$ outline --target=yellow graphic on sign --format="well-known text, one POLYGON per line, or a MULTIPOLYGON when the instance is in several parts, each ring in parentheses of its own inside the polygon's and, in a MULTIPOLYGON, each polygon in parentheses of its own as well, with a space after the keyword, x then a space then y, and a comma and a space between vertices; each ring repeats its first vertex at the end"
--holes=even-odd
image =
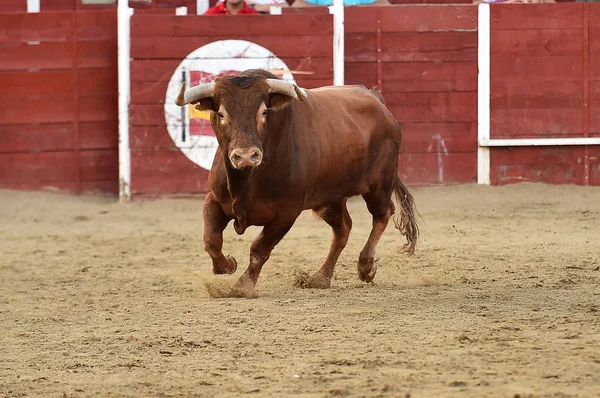
POLYGON ((210 115, 209 111, 205 110, 200 110, 196 109, 194 105, 190 104, 189 107, 189 118, 192 119, 197 119, 210 120, 210 115))

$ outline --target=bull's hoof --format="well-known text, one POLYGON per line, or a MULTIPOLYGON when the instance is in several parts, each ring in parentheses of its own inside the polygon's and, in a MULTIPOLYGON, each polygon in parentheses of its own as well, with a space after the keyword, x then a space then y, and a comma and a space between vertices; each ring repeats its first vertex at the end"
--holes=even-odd
POLYGON ((213 273, 219 275, 228 274, 232 274, 236 272, 237 268, 237 262, 234 257, 230 256, 226 256, 226 258, 227 262, 225 264, 213 265, 213 273))
POLYGON ((359 279, 363 282, 367 283, 372 282, 375 277, 377 270, 377 263, 378 259, 372 258, 365 259, 360 259, 357 266, 359 279))

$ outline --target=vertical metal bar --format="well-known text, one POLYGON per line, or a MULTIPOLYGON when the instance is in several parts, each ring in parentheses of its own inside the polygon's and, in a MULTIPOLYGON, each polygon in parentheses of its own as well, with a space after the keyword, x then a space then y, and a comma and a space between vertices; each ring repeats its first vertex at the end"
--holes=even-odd
POLYGON ((490 171, 490 149, 487 147, 481 147, 480 142, 490 139, 490 36, 491 32, 490 25, 490 5, 486 3, 478 4, 478 67, 479 71, 478 76, 478 183, 490 185, 491 180, 490 171))
POLYGON ((129 8, 128 0, 119 0, 117 9, 118 27, 118 75, 119 99, 118 103, 119 111, 119 196, 121 201, 129 201, 131 198, 131 160, 129 130, 130 79, 130 19, 134 9, 129 8))
POLYGON ((201 15, 205 13, 209 8, 209 0, 196 0, 196 13, 197 15, 201 15))
POLYGON ((376 74, 377 82, 377 86, 380 92, 383 94, 383 72, 382 49, 382 35, 381 30, 380 15, 381 9, 378 9, 377 16, 376 41, 377 51, 376 55, 377 65, 376 74))
POLYGON ((81 175, 81 164, 80 141, 80 103, 78 77, 79 62, 78 55, 78 46, 77 42, 78 36, 78 11, 71 12, 72 33, 71 38, 71 56, 73 64, 72 68, 73 90, 74 112, 74 138, 76 165, 75 163, 76 177, 76 193, 80 195, 82 190, 81 175))
MULTIPOLYGON (((584 137, 589 137, 589 71, 589 3, 583 3, 583 91, 583 128, 584 137)), ((589 179, 590 175, 589 166, 589 146, 584 146, 583 173, 583 185, 589 185, 589 179)))
POLYGON ((335 86, 339 86, 344 85, 344 69, 345 65, 344 61, 344 9, 343 0, 333 0, 333 5, 328 9, 333 15, 333 71, 334 77, 333 82, 335 86))
POLYGON ((27 0, 27 12, 30 13, 39 13, 40 11, 40 0, 27 0))
MULTIPOLYGON (((181 107, 181 122, 182 134, 181 139, 184 144, 186 141, 187 135, 187 131, 186 127, 187 123, 186 112, 187 105, 181 107)), ((182 69, 182 79, 181 81, 182 85, 186 85, 187 80, 186 77, 186 70, 184 66, 182 69)))

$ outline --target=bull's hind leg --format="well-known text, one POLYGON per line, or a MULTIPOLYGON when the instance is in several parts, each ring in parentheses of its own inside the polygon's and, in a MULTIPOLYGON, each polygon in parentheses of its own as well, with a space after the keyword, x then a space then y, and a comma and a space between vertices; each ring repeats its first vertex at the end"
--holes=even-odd
POLYGON ((310 277, 307 281, 302 283, 302 287, 313 288, 330 288, 331 282, 335 266, 341 253, 347 244, 352 225, 352 220, 348 212, 345 199, 337 203, 315 209, 312 210, 329 225, 332 227, 333 235, 328 255, 318 271, 310 277))
POLYGON ((237 262, 232 256, 224 256, 222 252, 223 238, 223 232, 227 225, 231 219, 225 214, 220 204, 216 201, 210 192, 206 197, 203 210, 204 228, 204 243, 205 251, 211 256, 213 267, 213 273, 218 274, 233 274, 237 268, 237 262))
POLYGON ((390 217, 394 214, 395 208, 391 198, 391 192, 380 191, 370 193, 363 195, 369 211, 373 216, 372 229, 368 239, 364 247, 360 253, 357 267, 359 279, 364 282, 371 282, 376 275, 377 269, 376 247, 387 226, 390 217))

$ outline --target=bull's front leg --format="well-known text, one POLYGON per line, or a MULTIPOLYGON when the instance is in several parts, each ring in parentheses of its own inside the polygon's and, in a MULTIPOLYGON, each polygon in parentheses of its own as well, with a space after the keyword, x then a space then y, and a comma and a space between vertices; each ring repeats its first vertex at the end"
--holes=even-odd
POLYGON ((234 257, 228 256, 224 256, 222 252, 223 238, 223 232, 231 218, 226 215, 221 206, 215 199, 211 192, 206 197, 203 210, 204 228, 204 246, 205 250, 210 256, 212 260, 214 274, 233 274, 237 268, 237 263, 234 257))
POLYGON ((247 297, 251 296, 259 277, 262 267, 269 258, 272 251, 276 246, 292 227, 300 212, 294 212, 293 214, 279 215, 269 224, 265 226, 259 235, 253 242, 250 249, 250 264, 244 273, 232 288, 231 292, 231 296, 247 297))

